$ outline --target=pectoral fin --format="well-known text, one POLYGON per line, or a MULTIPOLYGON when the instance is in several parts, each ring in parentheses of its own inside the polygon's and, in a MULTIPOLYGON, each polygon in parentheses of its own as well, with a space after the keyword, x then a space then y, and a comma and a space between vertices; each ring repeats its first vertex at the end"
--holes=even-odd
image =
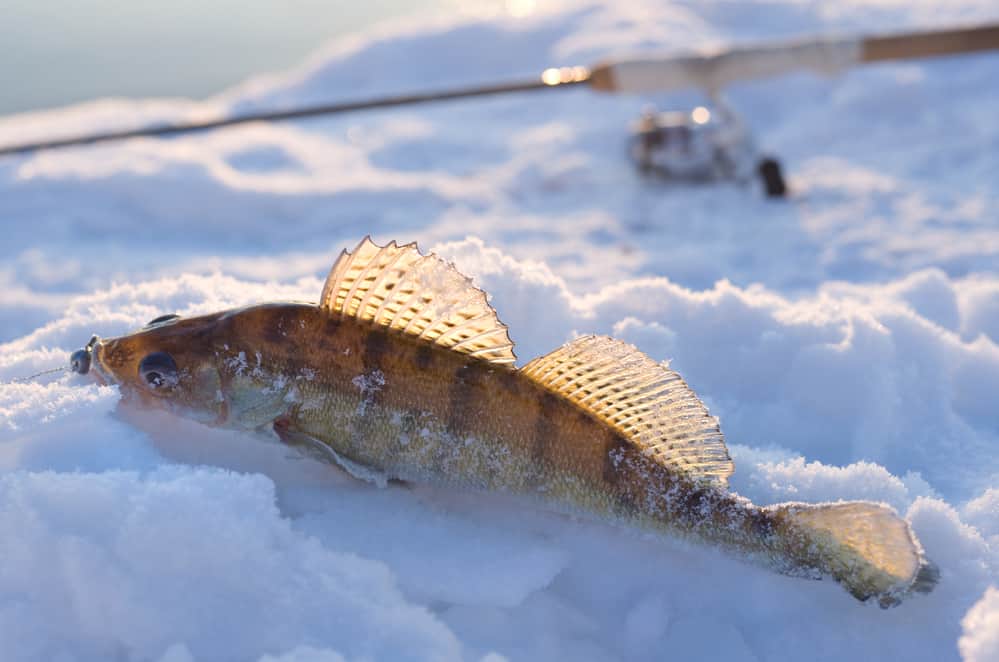
POLYGON ((386 487, 390 479, 385 473, 353 461, 343 456, 322 441, 295 429, 284 419, 277 419, 273 425, 274 431, 283 443, 294 448, 303 454, 316 460, 337 465, 356 479, 371 483, 380 488, 386 487))

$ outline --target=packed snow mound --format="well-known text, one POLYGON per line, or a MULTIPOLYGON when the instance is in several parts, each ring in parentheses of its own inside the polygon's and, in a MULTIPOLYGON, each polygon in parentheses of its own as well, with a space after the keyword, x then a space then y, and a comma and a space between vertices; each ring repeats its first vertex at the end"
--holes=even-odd
POLYGON ((959 642, 959 646, 964 659, 968 662, 987 662, 991 660, 999 659, 999 591, 994 587, 990 587, 979 602, 970 610, 962 622, 964 633, 959 642))
POLYGON ((272 482, 259 475, 241 475, 215 470, 165 466, 146 474, 127 471, 92 473, 16 472, 0 478, 5 567, 0 583, 3 595, 22 595, 15 608, 10 604, 0 626, 5 655, 12 659, 108 659, 125 650, 133 659, 155 659, 178 642, 201 659, 250 659, 264 652, 292 649, 302 641, 323 641, 354 659, 456 659, 459 649, 455 636, 423 608, 406 603, 385 565, 324 548, 316 539, 296 533, 276 509, 272 482), (281 624, 274 624, 272 614, 281 613, 281 624))
MULTIPOLYGON (((23 596, 2 637, 29 630, 16 652, 23 660, 69 651, 96 660, 120 648, 137 660, 184 653, 192 659, 247 659, 257 656, 370 655, 378 659, 459 659, 494 653, 513 659, 596 658, 658 659, 662 650, 696 651, 701 638, 714 631, 718 650, 733 659, 844 658, 889 645, 918 659, 952 655, 965 612, 999 576, 992 490, 973 491, 994 478, 996 422, 957 397, 987 396, 948 385, 948 352, 968 352, 971 363, 986 361, 991 341, 967 343, 903 306, 904 300, 874 296, 790 301, 760 288, 745 291, 725 282, 704 293, 687 290, 664 279, 638 279, 579 295, 543 264, 519 262, 476 238, 436 247, 484 286, 526 358, 582 333, 613 332, 677 368, 720 416, 738 466, 731 487, 759 503, 864 499, 887 503, 905 515, 944 577, 938 589, 888 612, 859 605, 834 583, 787 578, 716 552, 591 521, 571 520, 517 500, 416 487, 379 489, 346 478, 334 468, 295 456, 271 439, 208 428, 163 414, 117 407, 115 391, 74 375, 0 386, 3 535, 9 558, 0 594, 23 596), (936 371, 951 399, 929 406, 930 394, 903 386, 907 370, 936 371), (885 375, 893 408, 871 407, 870 395, 851 393, 874 375, 885 375), (833 354, 808 366, 823 378, 800 383, 798 356, 833 354), (905 441, 922 427, 939 430, 907 451, 905 441), (881 366, 860 378, 835 366, 843 364, 881 366), (854 342, 859 324, 886 346, 854 342), (916 341, 896 342, 913 328, 929 330, 916 341), (886 438, 885 418, 905 428, 886 438), (761 633, 780 624, 779 643, 761 633), (281 627, 265 626, 278 614, 281 627)), ((289 285, 255 283, 225 276, 188 276, 114 287, 79 299, 58 319, 3 348, 5 379, 48 366, 90 337, 122 334, 165 312, 192 314, 276 298, 313 300, 322 283, 314 277, 289 285)))
MULTIPOLYGON (((672 187, 639 178, 626 160, 626 127, 648 103, 667 110, 703 102, 695 93, 641 97, 603 96, 576 89, 149 140, 0 159, 0 648, 8 659, 247 660, 658 660, 663 658, 745 660, 994 659, 999 566, 999 274, 997 270, 999 56, 981 55, 855 69, 831 81, 803 75, 732 87, 729 100, 789 172, 793 197, 777 204, 749 186, 672 187), (262 301, 315 301, 335 255, 369 233, 379 242, 416 240, 451 260, 489 293, 524 362, 584 333, 613 334, 678 370, 719 418, 736 464, 731 489, 759 503, 863 499, 887 503, 907 519, 942 575, 937 589, 886 612, 857 602, 836 584, 785 577, 708 549, 601 522, 568 518, 510 498, 415 487, 376 489, 260 436, 224 431, 120 405, 118 391, 63 372, 14 381, 60 365, 92 336, 124 334, 165 313, 195 315, 262 301)), ((0 119, 0 143, 282 106, 533 75, 550 65, 589 63, 612 54, 683 49, 805 34, 885 31, 999 19, 994 1, 845 3, 540 2, 529 16, 483 15, 403 22, 332 44, 295 72, 251 81, 212 100, 107 101, 0 119)))
POLYGON ((964 518, 978 528, 984 535, 992 537, 995 542, 999 542, 999 488, 989 488, 980 496, 968 502, 964 509, 964 518))

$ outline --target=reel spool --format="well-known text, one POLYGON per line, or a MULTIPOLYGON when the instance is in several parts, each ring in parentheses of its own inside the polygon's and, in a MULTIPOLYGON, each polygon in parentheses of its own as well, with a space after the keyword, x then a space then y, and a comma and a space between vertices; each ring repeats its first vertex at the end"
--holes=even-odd
POLYGON ((652 109, 646 110, 638 121, 633 124, 630 151, 631 157, 642 173, 664 179, 691 183, 727 180, 748 183, 755 177, 759 179, 768 197, 785 197, 787 190, 780 164, 775 158, 759 155, 750 134, 741 120, 719 99, 714 99, 713 108, 699 106, 689 111, 658 112, 652 109))

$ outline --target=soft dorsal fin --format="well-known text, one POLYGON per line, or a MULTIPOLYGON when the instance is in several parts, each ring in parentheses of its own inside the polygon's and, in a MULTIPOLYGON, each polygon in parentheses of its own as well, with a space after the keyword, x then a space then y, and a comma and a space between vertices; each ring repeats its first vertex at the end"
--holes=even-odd
POLYGON ((495 363, 512 365, 516 360, 506 326, 499 321, 484 292, 476 287, 451 264, 434 255, 421 255, 415 243, 398 245, 393 241, 381 248, 366 236, 353 251, 343 251, 329 273, 318 306, 333 315, 348 317, 424 339, 428 342, 495 363))
POLYGON ((685 471, 690 475, 725 482, 734 469, 717 422, 679 374, 654 361, 632 345, 608 337, 583 336, 523 366, 523 374, 596 415, 662 465, 685 471))

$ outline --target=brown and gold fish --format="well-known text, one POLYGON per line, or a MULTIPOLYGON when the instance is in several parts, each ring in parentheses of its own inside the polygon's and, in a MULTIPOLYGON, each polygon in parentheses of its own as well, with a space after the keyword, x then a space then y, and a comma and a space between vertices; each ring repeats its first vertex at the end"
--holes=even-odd
POLYGON ((269 303, 187 319, 164 315, 135 333, 112 339, 96 338, 74 355, 74 368, 119 386, 124 397, 185 415, 210 425, 249 430, 269 427, 285 442, 322 455, 357 476, 382 483, 388 479, 532 495, 560 509, 588 513, 721 546, 791 574, 833 577, 857 598, 891 606, 911 591, 931 589, 937 578, 906 522, 885 505, 859 501, 816 505, 793 503, 759 507, 725 489, 733 467, 717 422, 678 374, 629 345, 607 337, 583 336, 517 369, 510 336, 481 291, 440 257, 422 255, 414 244, 378 246, 366 238, 351 252, 344 251, 331 270, 318 303, 269 303))

